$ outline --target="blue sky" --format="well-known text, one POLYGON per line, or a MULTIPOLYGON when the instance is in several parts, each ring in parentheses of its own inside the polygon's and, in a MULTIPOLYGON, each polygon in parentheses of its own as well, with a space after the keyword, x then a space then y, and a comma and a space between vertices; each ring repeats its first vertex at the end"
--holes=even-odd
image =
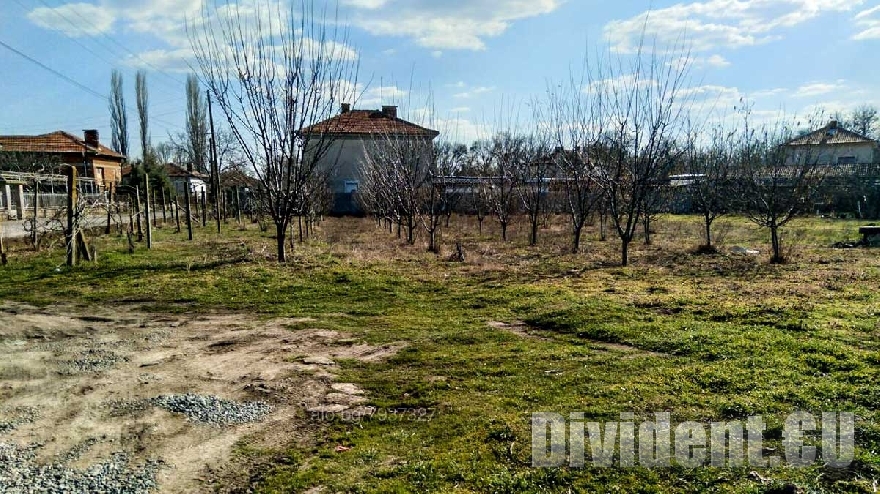
MULTIPOLYGON (((578 70, 586 50, 627 57, 643 31, 660 46, 685 39, 692 52, 691 86, 721 113, 747 97, 757 116, 808 115, 823 107, 830 115, 866 103, 880 105, 880 4, 863 0, 705 0, 700 2, 559 0, 339 0, 339 18, 349 27, 348 43, 360 60, 359 82, 368 84, 359 107, 371 108, 386 104, 402 104, 404 118, 424 119, 428 92, 433 95, 433 120, 440 129, 464 141, 489 133, 500 108, 519 106, 526 115, 529 103, 544 95, 548 84, 567 79, 571 69, 578 70)), ((1 46, 0 134, 35 134, 64 129, 79 135, 84 128, 98 128, 105 143, 111 141, 106 98, 112 68, 122 69, 125 77, 133 147, 138 148, 134 107, 134 71, 141 67, 148 71, 153 145, 183 129, 185 104, 184 83, 190 51, 185 30, 185 18, 198 15, 205 0, 4 0, 0 13, 0 40, 90 89, 79 88, 1 46)), ((246 3, 287 0, 239 0, 246 3)))

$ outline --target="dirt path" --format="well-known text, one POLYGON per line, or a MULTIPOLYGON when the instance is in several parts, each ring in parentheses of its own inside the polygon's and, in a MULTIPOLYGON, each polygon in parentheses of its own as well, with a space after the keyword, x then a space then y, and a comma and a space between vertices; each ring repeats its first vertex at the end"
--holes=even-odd
POLYGON ((402 345, 379 347, 362 344, 339 332, 315 329, 291 330, 288 326, 304 320, 279 319, 263 321, 249 315, 225 314, 201 316, 155 315, 118 307, 85 312, 59 306, 40 309, 24 305, 0 302, 0 423, 12 424, 5 430, 0 426, 0 442, 23 446, 40 442, 38 461, 55 462, 64 457, 71 467, 84 469, 123 451, 136 461, 161 460, 166 464, 158 473, 159 492, 205 492, 219 478, 229 478, 237 466, 228 461, 234 445, 242 439, 260 447, 282 446, 309 431, 309 411, 341 411, 366 401, 361 390, 355 384, 335 382, 336 357, 378 361, 395 353, 402 345), (147 401, 158 396, 187 393, 213 396, 236 402, 265 402, 273 409, 262 421, 238 425, 216 425, 193 422, 180 414, 168 412, 147 401))

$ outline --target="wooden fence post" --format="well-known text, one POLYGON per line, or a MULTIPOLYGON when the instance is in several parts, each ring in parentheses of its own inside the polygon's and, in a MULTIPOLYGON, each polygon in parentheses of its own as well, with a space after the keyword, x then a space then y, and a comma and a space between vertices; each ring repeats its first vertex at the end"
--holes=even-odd
POLYGON ((67 228, 65 232, 65 240, 67 244, 67 265, 72 267, 76 265, 77 259, 77 232, 78 228, 76 215, 77 197, 77 169, 73 166, 68 166, 66 170, 67 172, 67 228))
POLYGON ((148 250, 152 248, 152 224, 151 219, 150 196, 151 198, 150 190, 149 175, 145 173, 145 193, 146 197, 145 210, 146 236, 147 248, 148 250))

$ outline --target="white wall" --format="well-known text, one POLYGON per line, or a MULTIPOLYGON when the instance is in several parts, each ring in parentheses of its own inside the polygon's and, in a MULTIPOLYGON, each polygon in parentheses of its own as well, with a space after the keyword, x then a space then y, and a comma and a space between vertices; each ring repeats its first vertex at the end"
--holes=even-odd
POLYGON ((877 145, 873 143, 858 143, 856 144, 820 145, 806 146, 794 146, 789 158, 789 162, 808 160, 822 164, 836 164, 841 157, 855 157, 855 163, 868 164, 875 163, 878 157, 876 154, 877 145))
MULTIPOLYGON (((191 192, 198 198, 203 192, 207 194, 207 188, 206 184, 203 180, 196 178, 192 178, 190 181, 191 192)), ((171 180, 179 197, 181 198, 185 196, 186 190, 186 179, 183 177, 172 177, 171 180)))

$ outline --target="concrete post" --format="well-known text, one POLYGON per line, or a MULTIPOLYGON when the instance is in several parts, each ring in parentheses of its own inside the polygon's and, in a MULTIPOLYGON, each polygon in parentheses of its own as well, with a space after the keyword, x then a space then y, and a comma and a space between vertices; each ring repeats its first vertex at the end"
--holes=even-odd
POLYGON ((25 214, 25 201, 24 188, 23 184, 19 184, 17 188, 18 196, 17 195, 18 219, 20 220, 24 220, 25 214))
POLYGON ((4 188, 5 196, 5 203, 7 215, 10 215, 13 209, 13 204, 12 200, 11 189, 9 185, 5 183, 4 188))

